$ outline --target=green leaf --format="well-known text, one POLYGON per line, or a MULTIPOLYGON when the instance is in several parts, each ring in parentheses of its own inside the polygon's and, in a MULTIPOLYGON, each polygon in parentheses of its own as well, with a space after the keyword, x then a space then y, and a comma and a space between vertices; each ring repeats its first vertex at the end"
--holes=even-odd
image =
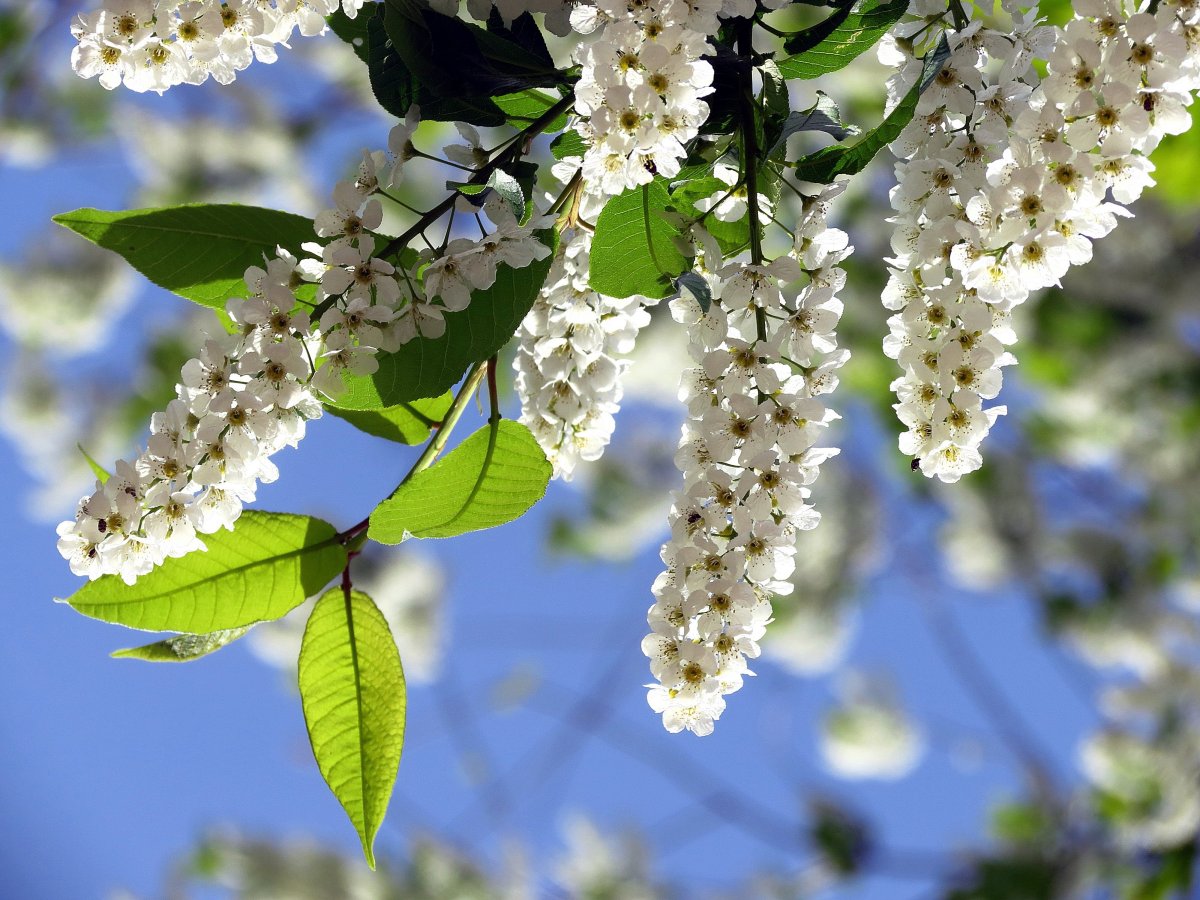
POLYGON ((617 298, 623 298, 639 294, 655 300, 671 294, 674 278, 690 266, 674 242, 679 233, 662 215, 669 208, 670 200, 664 180, 660 177, 647 184, 633 188, 607 201, 597 220, 591 249, 589 283, 598 293, 617 298))
MULTIPOLYGON (((379 353, 379 370, 370 376, 347 378, 348 391, 338 402, 340 409, 379 409, 418 399, 439 396, 455 384, 470 365, 493 355, 508 342, 531 307, 544 282, 554 254, 519 270, 504 265, 498 266, 496 282, 489 289, 472 292, 472 301, 466 310, 445 314, 446 330, 442 337, 435 339, 414 338, 394 353, 379 353)), ((540 236, 553 251, 558 236, 549 230, 540 236)))
POLYGON ((507 119, 504 112, 488 97, 471 98, 461 97, 453 93, 444 96, 433 92, 419 82, 389 38, 384 26, 384 10, 381 4, 368 23, 368 68, 373 93, 384 110, 400 118, 404 118, 411 105, 419 104, 422 120, 467 122, 479 126, 493 127, 503 125, 507 119))
POLYGON ((940 69, 950 51, 944 34, 936 49, 925 57, 922 76, 896 108, 875 128, 866 133, 860 141, 851 147, 838 146, 828 147, 800 159, 795 163, 795 174, 798 179, 818 183, 829 183, 841 175, 852 175, 862 170, 881 149, 896 139, 913 117, 920 95, 940 69))
POLYGON ((713 298, 709 284, 698 272, 691 271, 681 274, 675 281, 675 287, 680 294, 685 290, 697 300, 703 312, 707 313, 711 306, 713 298))
POLYGON ((544 495, 552 469, 539 445, 526 427, 509 419, 482 428, 432 466, 401 485, 393 495, 379 505, 371 515, 368 537, 386 544, 399 543, 409 537, 427 538, 448 537, 501 525, 520 517, 544 495))
MULTIPOLYGON (((720 202, 731 190, 731 186, 719 178, 710 175, 678 184, 670 197, 673 205, 682 215, 692 219, 699 219, 703 214, 695 203, 715 196, 715 202, 720 202)), ((730 255, 747 247, 749 243, 749 220, 748 213, 735 221, 725 222, 712 215, 705 216, 702 225, 716 240, 725 254, 730 255)))
POLYGON ((525 216, 526 204, 525 193, 515 177, 500 169, 494 169, 485 183, 477 183, 447 182, 447 189, 455 190, 469 198, 471 203, 478 207, 483 205, 487 192, 493 191, 501 197, 505 202, 516 219, 521 222, 525 216))
POLYGON ((755 116, 756 132, 756 145, 760 148, 772 148, 777 144, 780 132, 791 112, 791 99, 786 82, 782 77, 773 59, 763 60, 761 68, 762 90, 759 99, 760 113, 755 116))
POLYGON ((54 216, 54 221, 102 247, 118 253, 150 281, 196 303, 220 310, 228 298, 248 296, 243 274, 250 265, 264 266, 264 259, 274 257, 277 244, 300 256, 302 243, 315 239, 312 220, 291 213, 235 204, 190 204, 174 207, 120 211, 106 211, 86 208, 54 216))
POLYGON ((405 64, 424 88, 438 96, 482 98, 514 93, 533 87, 554 87, 564 83, 563 75, 540 52, 531 52, 510 36, 491 32, 457 18, 432 11, 424 0, 385 0, 383 21, 388 36, 405 64))
POLYGON ((306 516, 246 510, 237 521, 233 532, 224 530, 202 537, 208 549, 168 560, 129 586, 112 574, 88 583, 65 601, 83 615, 141 630, 181 632, 194 635, 238 628, 262 621, 277 619, 323 588, 345 565, 346 553, 331 524, 306 516))
POLYGON ((369 63, 368 53, 369 49, 368 41, 369 23, 372 17, 370 7, 365 7, 353 20, 340 8, 326 18, 330 28, 337 36, 350 45, 356 55, 365 63, 369 63))
POLYGON ((561 160, 568 157, 581 157, 585 155, 588 145, 581 135, 573 130, 561 132, 550 144, 550 151, 556 159, 561 160))
POLYGON ((359 834, 368 865, 374 870, 373 842, 387 810, 403 748, 405 725, 406 691, 401 662, 387 621, 367 594, 333 588, 316 602, 303 635, 298 664, 298 682, 310 743, 321 774, 359 834))
POLYGON ((77 448, 84 458, 90 469, 96 477, 99 482, 104 485, 111 476, 111 473, 98 463, 84 448, 81 444, 77 443, 77 448))
POLYGON ((448 392, 436 398, 421 399, 375 410, 344 409, 332 404, 325 404, 326 411, 348 422, 360 431, 400 443, 410 445, 425 442, 434 426, 439 425, 453 401, 453 394, 448 392))
POLYGON ((848 3, 817 25, 796 34, 785 41, 784 48, 791 56, 778 60, 778 68, 785 79, 811 79, 841 69, 870 48, 904 15, 908 6, 907 0, 890 0, 884 3, 877 0, 866 0, 852 13, 853 3, 848 3))
POLYGON ((772 156, 778 151, 786 147, 787 140, 794 134, 806 131, 818 131, 829 135, 839 142, 850 136, 860 134, 860 129, 853 125, 848 125, 842 121, 840 111, 835 102, 822 91, 817 91, 818 98, 816 103, 807 110, 790 112, 783 123, 775 142, 768 151, 768 156, 772 156))
MULTIPOLYGON (((545 93, 541 90, 531 88, 523 91, 493 98, 494 104, 503 111, 507 119, 508 124, 519 129, 525 128, 558 102, 559 96, 545 93)), ((548 132, 560 131, 566 125, 566 114, 562 113, 543 129, 548 132)))
POLYGON ((152 662, 186 662, 201 658, 218 650, 246 634, 252 626, 245 626, 238 628, 218 631, 207 634, 183 634, 138 647, 118 650, 110 654, 114 658, 137 659, 152 662))

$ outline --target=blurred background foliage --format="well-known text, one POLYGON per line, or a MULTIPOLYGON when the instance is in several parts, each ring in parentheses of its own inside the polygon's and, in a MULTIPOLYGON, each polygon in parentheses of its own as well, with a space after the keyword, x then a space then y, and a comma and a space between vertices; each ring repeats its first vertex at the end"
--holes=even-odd
MULTIPOLYGON (((1157 185, 1097 251, 1094 261, 1019 311, 1018 368, 1004 391, 1010 412, 986 447, 984 469, 953 486, 926 481, 895 450, 891 362, 878 350, 887 317, 878 300, 888 248, 889 164, 883 155, 856 181, 834 215, 853 237, 841 341, 854 353, 839 389, 843 454, 816 486, 822 526, 802 535, 793 596, 779 599, 763 665, 828 686, 826 711, 800 729, 833 777, 855 782, 905 779, 930 752, 948 753, 968 772, 990 753, 1012 756, 1016 774, 981 815, 987 838, 933 855, 891 853, 872 827, 870 789, 853 806, 807 790, 797 847, 808 847, 803 864, 735 872, 734 888, 661 879, 645 831, 612 832, 582 816, 566 819, 560 855, 533 859, 514 833, 500 863, 472 858, 473 839, 459 835, 416 837, 374 876, 340 850, 215 830, 164 875, 164 894, 181 898, 214 888, 241 898, 391 898, 760 896, 855 895, 862 878, 879 873, 913 881, 915 896, 1009 900, 1095 895, 1145 899, 1192 895, 1200 805, 1200 311, 1200 128, 1164 143, 1155 155, 1157 185), (1029 610, 1068 690, 1092 710, 1093 729, 1076 735, 1034 733, 1004 675, 988 674, 992 635, 967 633, 955 608, 990 601, 1029 610), (940 698, 903 696, 894 677, 910 662, 899 640, 886 670, 855 665, 855 637, 898 585, 915 597, 939 652, 989 724, 986 737, 921 718, 940 698)), ((0 165, 43 178, 69 167, 76 178, 111 180, 114 204, 130 207, 225 199, 315 213, 334 176, 356 163, 359 145, 381 146, 389 121, 373 104, 360 65, 335 38, 299 42, 283 64, 220 89, 176 89, 169 101, 101 91, 68 71, 64 35, 74 2, 0 0, 0 165)), ((0 323, 6 335, 1 425, 27 470, 17 498, 39 529, 66 515, 92 478, 79 446, 104 462, 140 442, 149 414, 170 398, 180 364, 192 354, 200 317, 144 299, 145 289, 119 259, 9 211, 0 256, 0 323)), ((549 555, 620 563, 653 554, 661 539, 679 420, 673 385, 685 357, 680 334, 659 308, 635 355, 617 437, 604 458, 584 471, 542 520, 549 555)), ((413 682, 436 683, 456 644, 444 628, 444 565, 405 549, 373 561, 374 595, 390 618, 413 682)), ((880 68, 867 57, 842 74, 794 89, 794 103, 808 105, 817 87, 837 98, 848 120, 870 125, 882 107, 880 68)), ((537 701, 538 647, 513 650, 514 674, 491 698, 495 713, 537 701)), ((288 677, 302 616, 252 634, 252 649, 288 677)), ((743 830, 765 826, 752 813, 715 794, 712 808, 743 830)), ((1070 4, 1057 0, 1042 7, 1050 21, 1065 21, 1070 4)), ((486 776, 465 783, 464 791, 487 792, 486 776)), ((434 125, 427 140, 451 137, 434 125)))

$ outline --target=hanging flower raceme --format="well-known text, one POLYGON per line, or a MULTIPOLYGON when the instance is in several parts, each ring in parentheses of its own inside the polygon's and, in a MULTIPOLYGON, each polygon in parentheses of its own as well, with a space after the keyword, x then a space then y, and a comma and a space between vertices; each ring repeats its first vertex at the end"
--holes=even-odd
MULTIPOLYGON (((530 429, 554 467, 554 477, 570 481, 579 462, 599 460, 610 440, 623 392, 622 381, 638 332, 650 322, 646 299, 636 295, 621 300, 596 293, 588 284, 591 231, 571 225, 561 232, 558 251, 543 288, 517 334, 516 388, 522 407, 520 421, 530 429)), ((580 192, 573 208, 575 216, 594 220, 602 205, 602 197, 580 192)))
POLYGON ((611 196, 652 180, 657 173, 669 177, 677 174, 687 153, 685 145, 695 137, 710 111, 702 98, 712 92, 713 67, 701 57, 711 52, 706 35, 717 32, 720 3, 715 0, 687 3, 676 0, 656 0, 642 4, 628 4, 622 0, 601 0, 595 6, 580 5, 570 14, 573 27, 581 33, 598 32, 592 41, 582 45, 575 56, 583 71, 575 88, 575 112, 583 118, 576 128, 589 144, 583 163, 583 178, 590 191, 611 196))
MULTIPOLYGON (((1009 324, 1011 311, 1034 291, 1057 284, 1069 267, 1090 261, 1093 241, 1109 233, 1151 180, 1148 155, 1165 134, 1181 133, 1190 124, 1186 109, 1197 86, 1195 42, 1187 38, 1195 13, 1164 2, 1153 15, 1122 4, 1084 0, 1076 4, 1076 18, 1062 30, 1040 26, 1036 9, 1005 2, 1012 26, 996 31, 976 21, 948 36, 951 53, 920 100, 912 122, 891 147, 898 157, 891 278, 882 299, 894 312, 884 349, 905 371, 894 383, 899 418, 910 430, 900 438, 900 450, 914 457, 925 475, 952 482, 983 464, 978 447, 1005 407, 984 405, 1000 393, 1003 367, 1016 362, 1006 348, 1017 340, 1009 324), (1040 83, 1032 60, 1048 57, 1048 77, 1040 83)), ((880 46, 882 60, 905 65, 896 84, 911 84, 921 63, 901 53, 894 37, 880 46)), ((931 11, 917 3, 911 11, 921 15, 931 11)))
MULTIPOLYGON (((378 185, 396 180, 410 155, 367 152, 357 178, 334 187, 334 207, 317 214, 313 228, 327 243, 304 244, 308 256, 300 259, 280 248, 273 259, 245 271, 246 296, 229 299, 225 309, 237 330, 208 335, 198 357, 184 364, 174 400, 152 418, 148 447, 133 459, 117 463, 115 474, 80 502, 74 521, 60 523, 58 547, 74 573, 92 578, 114 573, 130 583, 166 560, 204 547, 201 535, 232 528, 244 504, 254 500, 258 484, 274 481, 279 474, 270 457, 285 446, 297 446, 309 420, 322 416, 322 400, 335 400, 347 390, 347 378, 370 375, 378 369, 377 353, 395 351, 413 338, 437 338, 445 331, 445 316, 467 308, 472 292, 494 284, 499 264, 521 269, 551 252, 533 233, 553 221, 534 214, 522 225, 499 197, 490 196, 479 209, 495 227, 476 240, 454 239, 439 251, 426 250, 410 265, 379 257, 375 230, 383 220, 378 185), (306 309, 322 311, 313 323, 306 309)), ((392 147, 409 147, 418 116, 415 108, 391 136, 392 147)))
POLYGON ((690 354, 696 366, 684 374, 680 393, 689 410, 675 462, 685 478, 668 518, 672 536, 660 551, 666 568, 652 586, 656 599, 647 616, 652 631, 642 642, 655 680, 647 699, 669 730, 709 734, 724 708, 726 695, 740 689, 771 615, 770 595, 790 593, 796 531, 815 527, 820 517, 807 501, 820 464, 838 451, 817 446, 827 425, 838 416, 819 398, 837 387, 836 371, 849 355, 837 345, 835 329, 843 308, 836 295, 846 278, 838 263, 851 253, 846 233, 826 227, 827 203, 843 189, 839 184, 806 201, 792 252, 765 264, 732 263, 704 276, 712 297, 707 309, 695 292, 685 290, 671 305, 676 319, 690 327, 690 354))

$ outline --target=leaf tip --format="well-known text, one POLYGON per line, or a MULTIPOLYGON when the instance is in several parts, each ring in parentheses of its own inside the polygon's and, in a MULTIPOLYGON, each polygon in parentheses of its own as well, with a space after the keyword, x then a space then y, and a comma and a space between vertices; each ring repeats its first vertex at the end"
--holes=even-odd
POLYGON ((376 871, 376 862, 373 850, 373 838, 368 838, 366 834, 361 834, 362 844, 365 860, 371 871, 376 871))

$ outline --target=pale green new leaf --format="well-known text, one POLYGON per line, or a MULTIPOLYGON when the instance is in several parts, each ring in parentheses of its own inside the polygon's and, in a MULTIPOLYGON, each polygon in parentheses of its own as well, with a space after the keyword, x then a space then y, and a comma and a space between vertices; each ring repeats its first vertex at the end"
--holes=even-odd
POLYGON ((308 597, 315 594, 346 566, 346 552, 330 523, 305 516, 249 510, 242 513, 232 532, 224 530, 202 537, 208 549, 168 560, 130 585, 111 575, 90 582, 65 601, 83 615, 141 630, 179 632, 196 635, 239 628, 258 622, 280 618, 308 597))
POLYGON ((143 646, 118 650, 110 654, 114 658, 137 659, 152 662, 186 662, 201 658, 215 652, 246 634, 252 625, 205 634, 182 634, 143 646))
POLYGON ((314 606, 304 633, 298 663, 298 683, 310 741, 320 772, 359 834, 368 865, 375 867, 373 843, 388 806, 403 747, 406 705, 405 683, 400 658, 386 620, 367 594, 335 588, 325 593, 314 606))
POLYGON ((333 404, 325 404, 325 409, 363 432, 397 442, 410 445, 420 443, 427 439, 433 427, 439 425, 453 402, 453 394, 448 392, 438 397, 417 400, 375 410, 345 409, 333 404))
POLYGON ((553 468, 527 427, 509 420, 502 420, 495 424, 483 427, 434 465, 403 484, 371 514, 368 536, 382 543, 396 544, 410 537, 428 538, 448 537, 501 525, 520 517, 544 495, 553 468))
POLYGON ((688 262, 674 243, 679 231, 662 216, 671 202, 664 180, 660 177, 647 184, 633 188, 607 201, 597 220, 591 248, 589 282, 594 290, 610 297, 625 298, 636 294, 658 299, 672 294, 674 278, 690 267, 688 262))
POLYGON ((244 279, 245 270, 252 265, 265 266, 264 259, 274 256, 277 244, 298 256, 301 243, 315 239, 312 220, 291 213, 237 204, 192 204, 166 208, 108 211, 85 208, 55 216, 53 220, 100 246, 118 253, 152 282, 198 304, 221 310, 229 297, 248 295, 244 279))

